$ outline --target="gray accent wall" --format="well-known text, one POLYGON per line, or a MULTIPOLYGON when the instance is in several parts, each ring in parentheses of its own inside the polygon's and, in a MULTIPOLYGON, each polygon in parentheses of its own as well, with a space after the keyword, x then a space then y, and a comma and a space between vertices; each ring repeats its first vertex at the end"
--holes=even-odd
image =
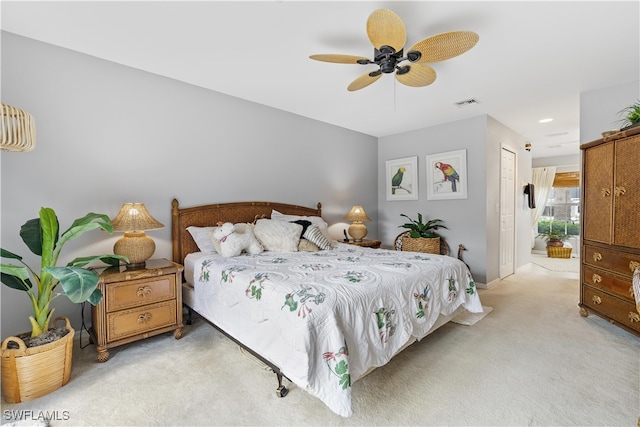
MULTIPOLYGON (((183 207, 216 202, 255 201, 276 201, 313 207, 320 201, 323 206, 323 216, 331 224, 341 221, 353 204, 363 205, 371 219, 368 238, 377 238, 377 139, 373 137, 173 80, 2 31, 2 101, 30 112, 36 119, 37 145, 34 151, 23 153, 1 152, 1 229, 2 247, 24 256, 30 265, 39 260, 27 250, 19 236, 19 228, 26 220, 37 217, 41 206, 55 208, 64 231, 73 220, 91 211, 114 217, 124 202, 143 202, 156 219, 165 225, 164 229, 147 232, 156 242, 156 257, 171 258, 170 233, 171 200, 176 197, 183 207)), ((31 330, 27 317, 31 306, 22 292, 1 286, 1 337, 31 330)), ((94 231, 66 244, 60 260, 63 264, 76 257, 111 252, 114 243, 121 235, 94 231)), ((62 297, 54 301, 55 314, 69 316, 75 330, 81 326, 80 307, 62 297)), ((84 318, 90 323, 90 309, 87 305, 84 318)))
POLYGON ((406 219, 399 214, 405 214, 415 219, 420 212, 425 219, 441 219, 448 228, 440 233, 449 245, 452 256, 457 256, 458 245, 463 244, 466 249, 461 256, 469 266, 476 282, 486 285, 499 280, 500 245, 500 165, 501 147, 507 147, 516 153, 516 236, 514 269, 530 261, 530 212, 521 189, 531 178, 531 154, 524 150, 525 139, 488 115, 476 117, 395 135, 379 138, 378 174, 379 235, 384 242, 390 245, 404 229, 399 227, 406 219), (436 200, 427 200, 426 175, 426 156, 466 148, 468 182, 466 199, 436 200), (419 199, 410 201, 386 201, 385 174, 386 160, 418 156, 418 179, 419 199), (525 233, 527 239, 520 238, 520 233, 525 233))

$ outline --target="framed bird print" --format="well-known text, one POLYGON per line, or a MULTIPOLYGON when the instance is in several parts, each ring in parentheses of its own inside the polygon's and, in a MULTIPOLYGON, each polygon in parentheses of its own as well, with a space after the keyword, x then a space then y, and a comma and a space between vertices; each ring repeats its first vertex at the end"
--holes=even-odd
POLYGON ((460 150, 440 153, 426 156, 427 200, 450 199, 467 199, 467 184, 466 149, 460 150))
POLYGON ((386 201, 412 200, 418 200, 418 189, 417 156, 410 157, 386 161, 386 179, 385 183, 386 191, 386 201))

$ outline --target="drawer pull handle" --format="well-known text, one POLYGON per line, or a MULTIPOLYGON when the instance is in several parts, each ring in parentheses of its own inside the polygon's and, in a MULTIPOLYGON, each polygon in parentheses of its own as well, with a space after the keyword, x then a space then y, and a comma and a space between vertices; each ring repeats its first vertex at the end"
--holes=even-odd
POLYGON ((152 317, 151 313, 144 313, 139 316, 137 320, 138 323, 145 323, 152 319, 150 318, 152 317))
POLYGON ((602 277, 601 276, 597 274, 593 274, 593 275, 592 279, 594 284, 597 284, 601 282, 602 281, 602 277))
POLYGON ((633 323, 637 322, 640 323, 640 316, 638 313, 634 312, 629 312, 628 315, 630 322, 633 323))
POLYGON ((634 298, 634 293, 633 286, 630 286, 629 290, 628 291, 629 295, 633 298, 634 298))
POLYGON ((146 296, 152 292, 152 288, 148 286, 146 286, 138 288, 137 292, 137 296, 141 297, 145 297, 146 296))
POLYGON ((595 305, 598 305, 602 303, 601 297, 597 295, 594 295, 592 299, 592 300, 595 305))
POLYGON ((602 259, 602 254, 598 252, 594 252, 593 254, 593 258, 594 262, 601 261, 602 259))
POLYGON ((615 195, 617 196, 621 196, 625 194, 626 192, 626 191, 625 187, 615 187, 615 195))
POLYGON ((630 261, 629 266, 630 269, 632 273, 635 273, 636 268, 640 268, 640 262, 636 261, 630 261))
POLYGON ((601 189, 601 195, 602 197, 606 197, 610 196, 611 192, 610 189, 606 188, 602 188, 604 189, 601 189))

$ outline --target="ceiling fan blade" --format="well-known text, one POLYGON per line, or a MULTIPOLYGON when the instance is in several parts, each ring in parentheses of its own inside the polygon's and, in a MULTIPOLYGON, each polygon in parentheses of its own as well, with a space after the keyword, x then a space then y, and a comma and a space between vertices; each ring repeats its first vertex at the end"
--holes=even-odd
POLYGON ((381 47, 385 45, 393 47, 397 53, 403 48, 406 41, 406 27, 402 20, 397 14, 390 10, 386 9, 380 9, 373 12, 368 18, 366 28, 369 39, 376 49, 380 50, 381 47))
POLYGON ((355 91, 364 88, 378 80, 383 74, 380 73, 371 77, 370 73, 365 73, 359 77, 354 80, 348 87, 348 91, 355 91))
POLYGON ((412 64, 407 66, 410 67, 409 71, 403 74, 396 73, 396 79, 402 84, 413 87, 421 87, 429 85, 435 81, 436 77, 436 71, 431 67, 425 64, 412 64))
POLYGON ((419 51, 422 56, 415 62, 422 63, 433 63, 449 59, 457 56, 467 51, 476 45, 479 39, 478 34, 470 31, 454 31, 433 36, 425 39, 413 45, 408 51, 419 51))
POLYGON ((365 57, 359 56, 348 55, 336 54, 319 54, 315 55, 312 55, 308 57, 314 60, 333 63, 354 64, 358 64, 357 61, 361 60, 365 61, 369 61, 369 59, 365 57))

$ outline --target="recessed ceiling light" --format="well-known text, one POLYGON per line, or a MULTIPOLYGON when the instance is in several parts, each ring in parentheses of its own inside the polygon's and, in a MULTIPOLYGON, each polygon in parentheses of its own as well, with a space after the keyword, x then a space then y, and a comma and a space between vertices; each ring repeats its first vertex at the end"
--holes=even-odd
POLYGON ((539 120, 539 123, 547 123, 553 121, 553 118, 546 118, 539 120))

